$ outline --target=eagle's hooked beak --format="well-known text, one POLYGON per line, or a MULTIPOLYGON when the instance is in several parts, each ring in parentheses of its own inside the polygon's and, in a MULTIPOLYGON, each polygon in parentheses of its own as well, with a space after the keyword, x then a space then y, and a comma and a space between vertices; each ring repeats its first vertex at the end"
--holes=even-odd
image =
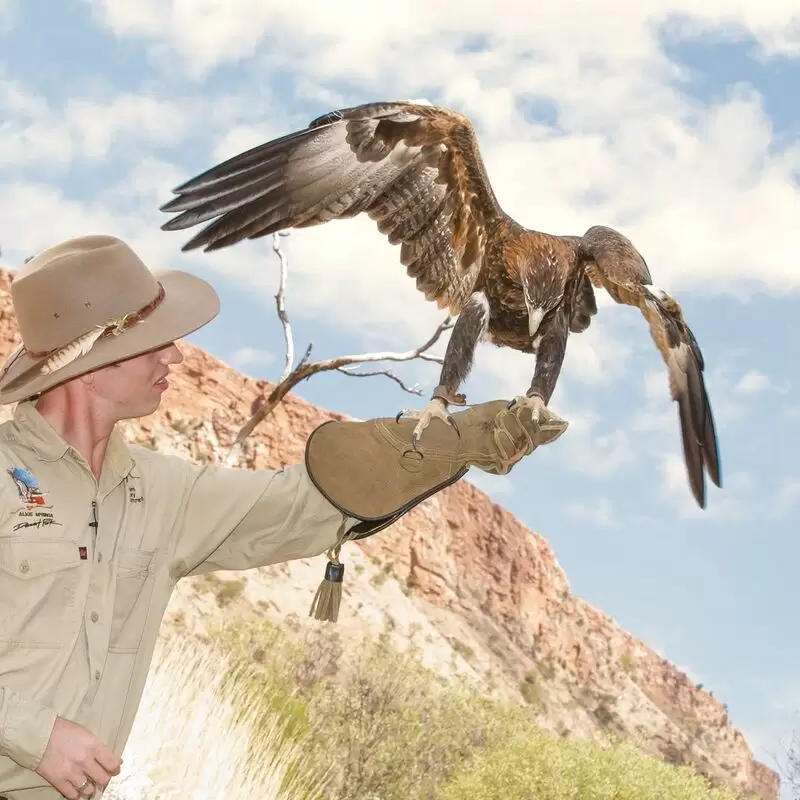
POLYGON ((531 309, 530 306, 528 311, 529 315, 529 333, 532 339, 534 338, 537 332, 545 313, 543 309, 539 308, 531 309))

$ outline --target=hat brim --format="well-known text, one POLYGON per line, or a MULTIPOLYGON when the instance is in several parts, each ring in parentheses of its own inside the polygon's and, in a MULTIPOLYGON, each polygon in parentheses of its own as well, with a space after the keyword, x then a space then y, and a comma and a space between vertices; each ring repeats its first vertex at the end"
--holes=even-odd
POLYGON ((43 375, 38 368, 44 359, 33 359, 25 352, 17 358, 0 381, 0 405, 20 401, 83 374, 166 345, 195 331, 214 319, 220 311, 220 300, 212 286, 201 278, 179 270, 163 270, 152 273, 164 288, 164 299, 149 316, 117 335, 102 338, 96 342, 90 351, 58 370, 43 375))

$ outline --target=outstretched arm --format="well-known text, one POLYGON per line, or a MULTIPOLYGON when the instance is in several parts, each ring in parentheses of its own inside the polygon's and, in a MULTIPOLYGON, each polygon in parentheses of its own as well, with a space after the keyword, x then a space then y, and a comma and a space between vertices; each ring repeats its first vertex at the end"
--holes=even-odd
POLYGON ((547 411, 539 422, 507 409, 505 401, 499 400, 477 405, 457 413, 457 431, 448 426, 434 426, 420 454, 410 454, 414 423, 387 418, 358 421, 329 421, 315 428, 307 443, 304 463, 277 470, 255 470, 187 464, 176 457, 159 457, 167 486, 181 494, 179 517, 172 526, 171 573, 175 579, 218 569, 244 569, 316 555, 331 549, 335 555, 344 539, 369 536, 393 523, 425 499, 459 480, 473 466, 497 474, 505 474, 524 456, 562 436, 568 422, 547 411), (175 471, 183 471, 183 490, 176 483, 175 471))

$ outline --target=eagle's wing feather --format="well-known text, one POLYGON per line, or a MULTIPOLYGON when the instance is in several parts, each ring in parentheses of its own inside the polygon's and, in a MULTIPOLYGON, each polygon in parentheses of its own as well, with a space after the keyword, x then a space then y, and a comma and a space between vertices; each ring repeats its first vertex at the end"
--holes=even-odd
POLYGON ((401 244, 400 260, 427 298, 457 314, 469 294, 481 266, 488 222, 502 213, 490 185, 471 123, 463 114, 415 102, 377 102, 331 112, 312 121, 308 127, 260 145, 227 160, 176 187, 176 197, 162 206, 163 212, 180 212, 161 228, 175 231, 209 223, 181 249, 218 249, 286 229, 310 227, 366 213, 392 244, 401 244))
POLYGON ((670 395, 678 405, 683 452, 692 492, 700 507, 705 508, 705 485, 704 468, 715 485, 721 487, 719 448, 714 420, 704 380, 704 358, 692 331, 684 320, 681 307, 673 297, 654 286, 646 262, 626 237, 610 228, 595 225, 580 239, 580 246, 586 258, 585 269, 594 285, 605 288, 616 302, 639 308, 648 324, 652 338, 667 367, 670 395))

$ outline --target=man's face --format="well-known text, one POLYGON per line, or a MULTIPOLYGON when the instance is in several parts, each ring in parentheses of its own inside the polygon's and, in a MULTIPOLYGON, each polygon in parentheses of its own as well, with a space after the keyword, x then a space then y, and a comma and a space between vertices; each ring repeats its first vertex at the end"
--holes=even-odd
POLYGON ((149 415, 158 408, 163 392, 169 387, 166 377, 172 364, 180 363, 184 358, 177 346, 173 343, 160 349, 148 352, 96 371, 92 375, 91 381, 92 391, 106 402, 112 415, 118 419, 134 418, 149 415))

